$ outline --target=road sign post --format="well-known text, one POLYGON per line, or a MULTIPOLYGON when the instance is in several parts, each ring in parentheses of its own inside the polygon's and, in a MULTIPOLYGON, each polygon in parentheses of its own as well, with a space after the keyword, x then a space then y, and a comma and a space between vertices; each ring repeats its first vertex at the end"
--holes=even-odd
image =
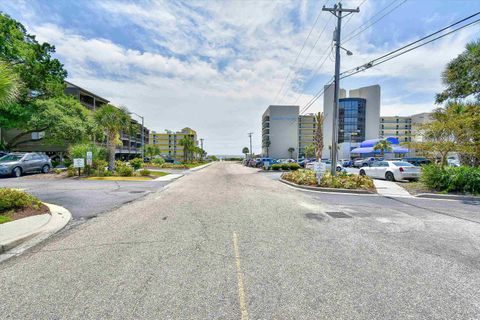
POLYGON ((81 168, 84 168, 85 166, 85 159, 83 158, 74 158, 73 160, 73 164, 74 168, 78 168, 78 176, 80 177, 81 172, 81 168))

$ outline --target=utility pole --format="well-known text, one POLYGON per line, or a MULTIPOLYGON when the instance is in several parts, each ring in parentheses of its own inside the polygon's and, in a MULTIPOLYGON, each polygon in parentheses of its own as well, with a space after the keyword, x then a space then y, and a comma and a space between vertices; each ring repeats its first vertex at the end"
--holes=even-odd
POLYGON ((340 49, 344 49, 349 56, 353 53, 341 47, 341 24, 343 11, 349 13, 343 17, 345 17, 355 12, 359 12, 359 8, 355 9, 343 9, 340 1, 337 5, 336 3, 333 8, 329 8, 323 7, 321 11, 328 11, 337 17, 337 26, 334 33, 334 38, 336 51, 335 56, 335 77, 333 112, 332 135, 331 160, 331 172, 332 176, 336 175, 337 152, 338 134, 338 117, 339 111, 340 69, 340 49))
POLYGON ((250 158, 253 158, 252 141, 252 136, 253 132, 249 132, 248 134, 250 141, 250 158))

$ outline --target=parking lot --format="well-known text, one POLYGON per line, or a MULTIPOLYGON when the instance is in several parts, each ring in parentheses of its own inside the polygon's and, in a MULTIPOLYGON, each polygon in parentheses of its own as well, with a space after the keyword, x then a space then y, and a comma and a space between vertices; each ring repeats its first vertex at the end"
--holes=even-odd
POLYGON ((18 188, 24 190, 45 202, 60 205, 66 208, 72 213, 73 219, 86 219, 94 217, 103 212, 111 210, 124 204, 140 198, 150 193, 161 189, 169 183, 165 181, 104 181, 84 180, 68 178, 58 179, 51 175, 31 174, 19 178, 5 177, 0 177, 0 187, 18 188))

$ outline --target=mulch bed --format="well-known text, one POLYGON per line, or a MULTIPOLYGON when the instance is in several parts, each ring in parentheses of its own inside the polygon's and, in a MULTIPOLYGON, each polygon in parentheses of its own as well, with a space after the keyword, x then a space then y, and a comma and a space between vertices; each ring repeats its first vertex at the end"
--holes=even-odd
POLYGON ((31 216, 44 214, 48 214, 50 213, 49 209, 46 205, 42 204, 38 209, 36 208, 30 207, 26 208, 16 211, 11 215, 9 216, 13 219, 11 220, 16 220, 24 218, 31 216))

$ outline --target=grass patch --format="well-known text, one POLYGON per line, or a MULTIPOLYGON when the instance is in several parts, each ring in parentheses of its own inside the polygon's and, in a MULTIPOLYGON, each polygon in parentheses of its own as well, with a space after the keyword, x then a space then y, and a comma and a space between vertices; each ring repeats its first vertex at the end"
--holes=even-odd
POLYGON ((12 218, 8 216, 4 215, 0 215, 0 224, 12 221, 12 218))
POLYGON ((89 177, 81 179, 83 180, 97 180, 116 181, 148 181, 153 179, 149 177, 131 177, 111 176, 106 176, 104 177, 89 177))
POLYGON ((149 175, 151 176, 158 177, 162 177, 168 175, 169 173, 158 171, 150 171, 149 175))

